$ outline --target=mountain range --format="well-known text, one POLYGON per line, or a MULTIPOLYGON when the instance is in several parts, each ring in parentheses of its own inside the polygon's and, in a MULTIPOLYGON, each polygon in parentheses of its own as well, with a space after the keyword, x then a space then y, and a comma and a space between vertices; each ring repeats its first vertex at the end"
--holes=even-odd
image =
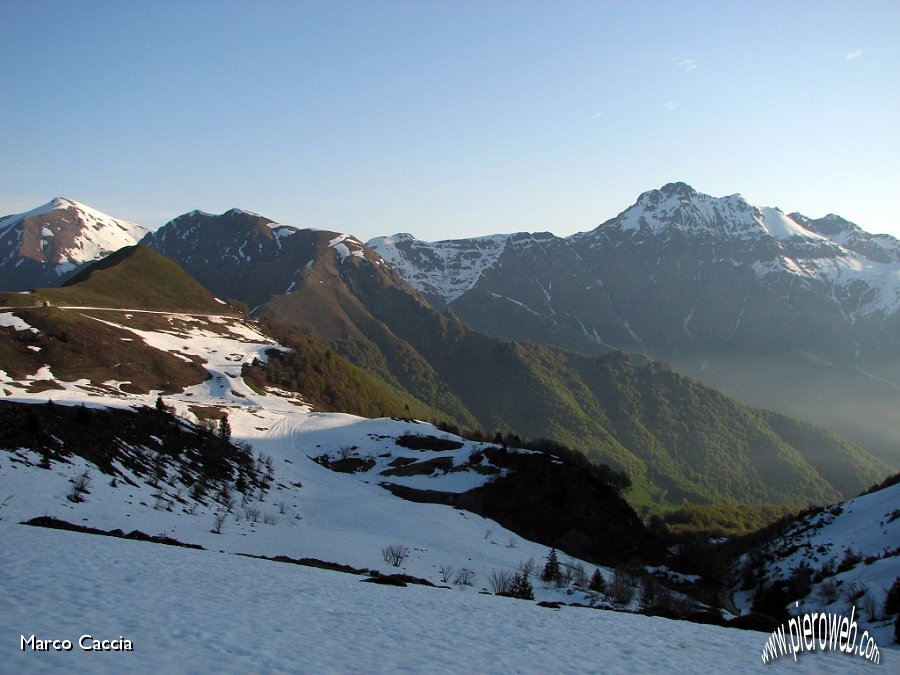
MULTIPOLYGON (((141 243, 165 253, 218 296, 249 305, 257 315, 319 338, 417 411, 455 426, 558 439, 629 472, 651 500, 821 502, 849 495, 885 475, 888 468, 859 447, 778 415, 749 409, 667 369, 655 359, 669 359, 678 369, 754 404, 814 421, 847 435, 892 464, 893 413, 900 408, 900 395, 891 373, 891 352, 880 347, 896 338, 896 304, 889 303, 891 274, 897 272, 897 242, 890 237, 869 235, 834 216, 817 221, 752 206, 738 196, 718 200, 698 193, 682 183, 643 194, 637 204, 593 231, 564 239, 548 234, 521 234, 427 244, 403 235, 364 243, 347 234, 293 228, 236 208, 218 216, 194 210, 145 235, 141 243), (858 307, 832 282, 828 313, 820 315, 829 270, 855 270, 858 307), (791 467, 780 486, 768 484, 774 455, 791 467), (833 404, 819 416, 802 413, 828 393, 833 404), (813 449, 832 466, 805 465, 813 449), (822 387, 827 378, 842 380, 843 387, 822 387), (867 277, 859 260, 866 256, 871 268, 867 277), (650 356, 624 356, 618 350, 642 352, 650 356), (811 330, 810 320, 832 328, 811 330)), ((15 217, 2 220, 12 232, 15 217)))
POLYGON ((590 355, 614 349, 645 353, 751 404, 768 407, 826 426, 874 450, 896 467, 900 461, 900 435, 895 421, 900 401, 900 241, 887 235, 872 235, 834 214, 818 219, 755 206, 738 195, 714 199, 680 182, 642 194, 634 205, 591 231, 563 238, 548 233, 507 235, 426 243, 404 234, 374 239, 368 243, 438 308, 448 308, 477 330, 502 337, 555 345, 590 355))

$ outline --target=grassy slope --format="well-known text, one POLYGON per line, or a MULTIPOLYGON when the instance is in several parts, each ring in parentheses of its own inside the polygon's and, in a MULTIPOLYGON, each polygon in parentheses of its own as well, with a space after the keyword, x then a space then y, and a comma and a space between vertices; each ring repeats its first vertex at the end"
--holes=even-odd
POLYGON ((135 393, 146 393, 153 389, 173 392, 204 381, 209 376, 200 364, 186 361, 166 352, 151 348, 135 337, 134 333, 104 324, 78 311, 42 307, 16 310, 16 314, 38 331, 17 331, 0 326, 0 361, 4 370, 13 378, 22 379, 37 372, 43 365, 49 365, 54 376, 65 381, 88 379, 94 386, 111 381, 126 382, 121 389, 135 393))
POLYGON ((186 311, 221 314, 236 313, 227 306, 217 301, 210 292, 187 274, 172 260, 146 247, 136 246, 125 248, 90 266, 69 280, 63 287, 38 291, 37 295, 54 303, 129 308, 163 311, 186 311))

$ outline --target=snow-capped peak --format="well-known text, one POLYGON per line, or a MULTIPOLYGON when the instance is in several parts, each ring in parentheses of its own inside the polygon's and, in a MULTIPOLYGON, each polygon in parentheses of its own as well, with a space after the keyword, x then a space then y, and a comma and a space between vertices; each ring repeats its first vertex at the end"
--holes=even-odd
POLYGON ((625 231, 644 232, 654 235, 673 229, 685 234, 696 234, 709 233, 732 238, 748 239, 769 236, 781 241, 795 237, 813 240, 825 240, 823 236, 807 229, 777 208, 758 207, 739 194, 718 198, 701 193, 683 182, 665 184, 662 188, 642 193, 635 204, 601 227, 617 227, 625 231))
POLYGON ((137 240, 149 230, 140 225, 110 216, 77 201, 64 197, 55 197, 46 203, 29 211, 0 218, 0 228, 4 227, 28 218, 51 214, 57 211, 75 211, 86 223, 90 222, 111 225, 130 233, 137 240))
POLYGON ((62 275, 84 263, 98 259, 124 247, 134 245, 148 232, 147 228, 137 224, 110 216, 74 200, 64 197, 57 197, 28 212, 6 216, 0 220, 0 234, 7 236, 18 229, 16 255, 34 260, 54 268, 55 274, 62 275))

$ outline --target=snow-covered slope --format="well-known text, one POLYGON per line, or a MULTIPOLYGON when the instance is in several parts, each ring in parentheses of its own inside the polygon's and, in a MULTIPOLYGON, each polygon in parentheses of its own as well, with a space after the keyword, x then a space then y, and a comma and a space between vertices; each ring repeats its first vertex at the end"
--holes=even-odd
POLYGON ((395 268, 407 282, 430 299, 448 303, 468 291, 476 284, 484 270, 494 265, 503 252, 510 237, 506 235, 498 235, 461 240, 447 240, 435 242, 422 242, 406 232, 397 235, 375 238, 367 242, 367 246, 373 249, 395 268))
MULTIPOLYGON (((567 607, 554 611, 525 602, 478 594, 474 589, 460 592, 412 586, 401 588, 361 583, 358 576, 227 555, 0 523, 0 567, 5 577, 0 589, 0 609, 7 635, 0 642, 0 660, 6 673, 196 673, 213 671, 223 673, 436 673, 459 672, 508 673, 747 673, 759 668, 765 634, 613 612, 567 607), (98 639, 129 639, 133 652, 85 652, 77 644, 84 633, 98 639), (20 649, 20 636, 73 641, 72 652, 34 653, 20 649)), ((798 673, 874 672, 870 663, 834 652, 805 655, 796 663, 787 658, 768 667, 798 673)), ((890 669, 894 658, 883 649, 882 663, 890 669)))
MULTIPOLYGON (((33 210, 0 218, 0 269, 8 275, 28 261, 43 268, 48 279, 59 279, 81 265, 101 258, 124 247, 136 244, 148 231, 144 226, 115 218, 70 199, 59 197, 33 210)), ((7 283, 3 286, 5 290, 18 290, 18 286, 7 283)))
POLYGON ((787 601, 822 611, 836 611, 855 606, 880 645, 888 645, 892 643, 893 625, 883 615, 885 594, 900 574, 900 482, 837 505, 817 511, 796 521, 786 532, 767 544, 743 556, 735 565, 736 577, 745 588, 736 593, 735 599, 739 607, 748 611, 753 603, 754 592, 760 585, 787 584, 787 601))

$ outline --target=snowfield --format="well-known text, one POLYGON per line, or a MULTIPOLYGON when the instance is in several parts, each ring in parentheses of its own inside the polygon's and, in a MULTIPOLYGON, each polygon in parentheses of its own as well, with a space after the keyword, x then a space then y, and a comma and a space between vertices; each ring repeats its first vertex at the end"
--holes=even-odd
MULTIPOLYGON (((358 576, 211 552, 6 524, 0 526, 0 568, 5 572, 0 601, 4 628, 0 651, 4 673, 196 673, 212 671, 226 673, 401 673, 566 673, 607 672, 680 673, 731 673, 762 672, 761 652, 765 634, 585 608, 546 609, 529 602, 479 594, 472 588, 463 592, 414 586, 403 588, 363 583, 358 576), (100 639, 128 639, 133 652, 84 652, 76 642, 85 633, 100 639), (73 641, 72 652, 21 651, 21 635, 73 641)), ((766 666, 767 672, 816 673, 879 672, 864 661, 836 653, 816 653, 766 666)), ((889 667, 890 653, 881 662, 889 667)))

